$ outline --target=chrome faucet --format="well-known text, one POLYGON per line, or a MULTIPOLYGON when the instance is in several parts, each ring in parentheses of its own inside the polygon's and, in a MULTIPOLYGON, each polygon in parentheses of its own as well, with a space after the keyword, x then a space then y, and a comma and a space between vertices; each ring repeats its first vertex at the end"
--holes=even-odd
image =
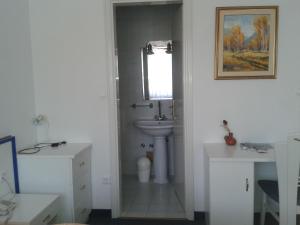
POLYGON ((155 120, 167 120, 167 118, 163 113, 162 115, 161 105, 161 101, 158 101, 158 115, 155 115, 155 120))
POLYGON ((161 101, 158 101, 158 106, 159 118, 161 118, 161 101))

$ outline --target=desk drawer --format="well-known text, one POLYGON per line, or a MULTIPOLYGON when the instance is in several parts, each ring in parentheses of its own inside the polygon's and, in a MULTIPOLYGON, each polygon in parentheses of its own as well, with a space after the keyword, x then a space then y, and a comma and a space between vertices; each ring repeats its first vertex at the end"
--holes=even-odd
POLYGON ((79 180, 79 182, 74 183, 74 204, 75 206, 81 203, 82 202, 86 201, 91 202, 91 181, 89 176, 84 176, 86 177, 81 177, 79 180))
POLYGON ((88 219, 89 215, 91 211, 91 207, 89 203, 89 200, 85 199, 81 199, 83 200, 77 204, 76 203, 75 210, 75 222, 78 223, 86 223, 88 219))
POLYGON ((73 176, 76 180, 77 177, 85 176, 83 175, 89 174, 89 173, 91 169, 91 161, 90 150, 88 149, 86 150, 85 150, 76 156, 73 161, 73 176))
POLYGON ((30 224, 31 225, 46 225, 53 224, 60 221, 58 221, 58 220, 60 216, 59 214, 61 209, 60 210, 60 205, 59 198, 57 198, 57 199, 40 213, 30 224))

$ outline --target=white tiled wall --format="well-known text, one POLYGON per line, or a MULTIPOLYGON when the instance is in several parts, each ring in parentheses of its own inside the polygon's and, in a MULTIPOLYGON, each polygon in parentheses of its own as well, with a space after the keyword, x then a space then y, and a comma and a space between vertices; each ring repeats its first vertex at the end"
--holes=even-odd
MULTIPOLYGON (((151 150, 148 145, 153 143, 152 138, 143 134, 132 125, 134 120, 141 118, 153 118, 158 112, 158 105, 157 101, 147 101, 143 100, 142 81, 141 56, 141 48, 145 46, 148 41, 163 40, 172 40, 172 26, 175 6, 152 6, 118 7, 116 11, 117 15, 117 30, 119 73, 120 80, 119 85, 120 94, 121 140, 122 162, 122 174, 136 174, 136 161, 140 156, 145 155, 146 151, 151 150), (143 107, 134 109, 129 106, 133 104, 146 103, 154 103, 154 108, 143 107), (140 147, 143 142, 147 146, 144 148, 140 147), (136 7, 139 7, 137 11, 136 7)), ((171 101, 162 101, 162 113, 171 119, 171 101)))

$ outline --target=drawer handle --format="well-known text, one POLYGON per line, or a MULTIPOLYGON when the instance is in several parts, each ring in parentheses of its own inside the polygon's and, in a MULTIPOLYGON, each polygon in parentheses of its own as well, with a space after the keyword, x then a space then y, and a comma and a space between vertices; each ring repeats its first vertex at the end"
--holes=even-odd
POLYGON ((82 185, 80 188, 81 191, 85 189, 86 187, 86 185, 82 185))
POLYGON ((249 190, 249 181, 247 177, 246 179, 246 192, 250 191, 249 190))
POLYGON ((49 213, 42 221, 44 223, 48 222, 50 220, 51 216, 49 213))
POLYGON ((79 166, 81 167, 85 165, 85 163, 86 162, 82 161, 79 166))
POLYGON ((300 139, 298 138, 294 138, 294 140, 300 142, 300 139))
POLYGON ((87 210, 85 207, 81 212, 81 214, 84 214, 87 210))

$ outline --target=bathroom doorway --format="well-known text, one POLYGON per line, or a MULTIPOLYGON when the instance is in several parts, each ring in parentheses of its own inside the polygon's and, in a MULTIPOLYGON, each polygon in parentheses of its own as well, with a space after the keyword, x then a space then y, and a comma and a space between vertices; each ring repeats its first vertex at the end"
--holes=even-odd
POLYGON ((112 156, 112 205, 113 217, 171 218, 184 218, 193 219, 193 195, 191 143, 186 143, 192 132, 187 130, 190 124, 188 118, 191 108, 186 108, 189 104, 185 102, 189 92, 185 89, 189 84, 183 82, 188 76, 186 59, 188 50, 183 30, 183 3, 179 1, 158 1, 141 4, 125 4, 123 0, 121 4, 112 4, 112 31, 114 55, 112 58, 112 62, 116 83, 112 88, 115 93, 111 93, 112 100, 117 100, 114 111, 118 121, 115 125, 117 135, 114 140, 118 143, 117 150, 112 156), (149 170, 150 177, 149 182, 144 172, 145 168, 149 170), (149 124, 157 127, 159 135, 153 129, 149 130, 149 124), (144 177, 138 176, 139 171, 143 173, 144 177), (114 171, 118 177, 114 178, 114 171))

